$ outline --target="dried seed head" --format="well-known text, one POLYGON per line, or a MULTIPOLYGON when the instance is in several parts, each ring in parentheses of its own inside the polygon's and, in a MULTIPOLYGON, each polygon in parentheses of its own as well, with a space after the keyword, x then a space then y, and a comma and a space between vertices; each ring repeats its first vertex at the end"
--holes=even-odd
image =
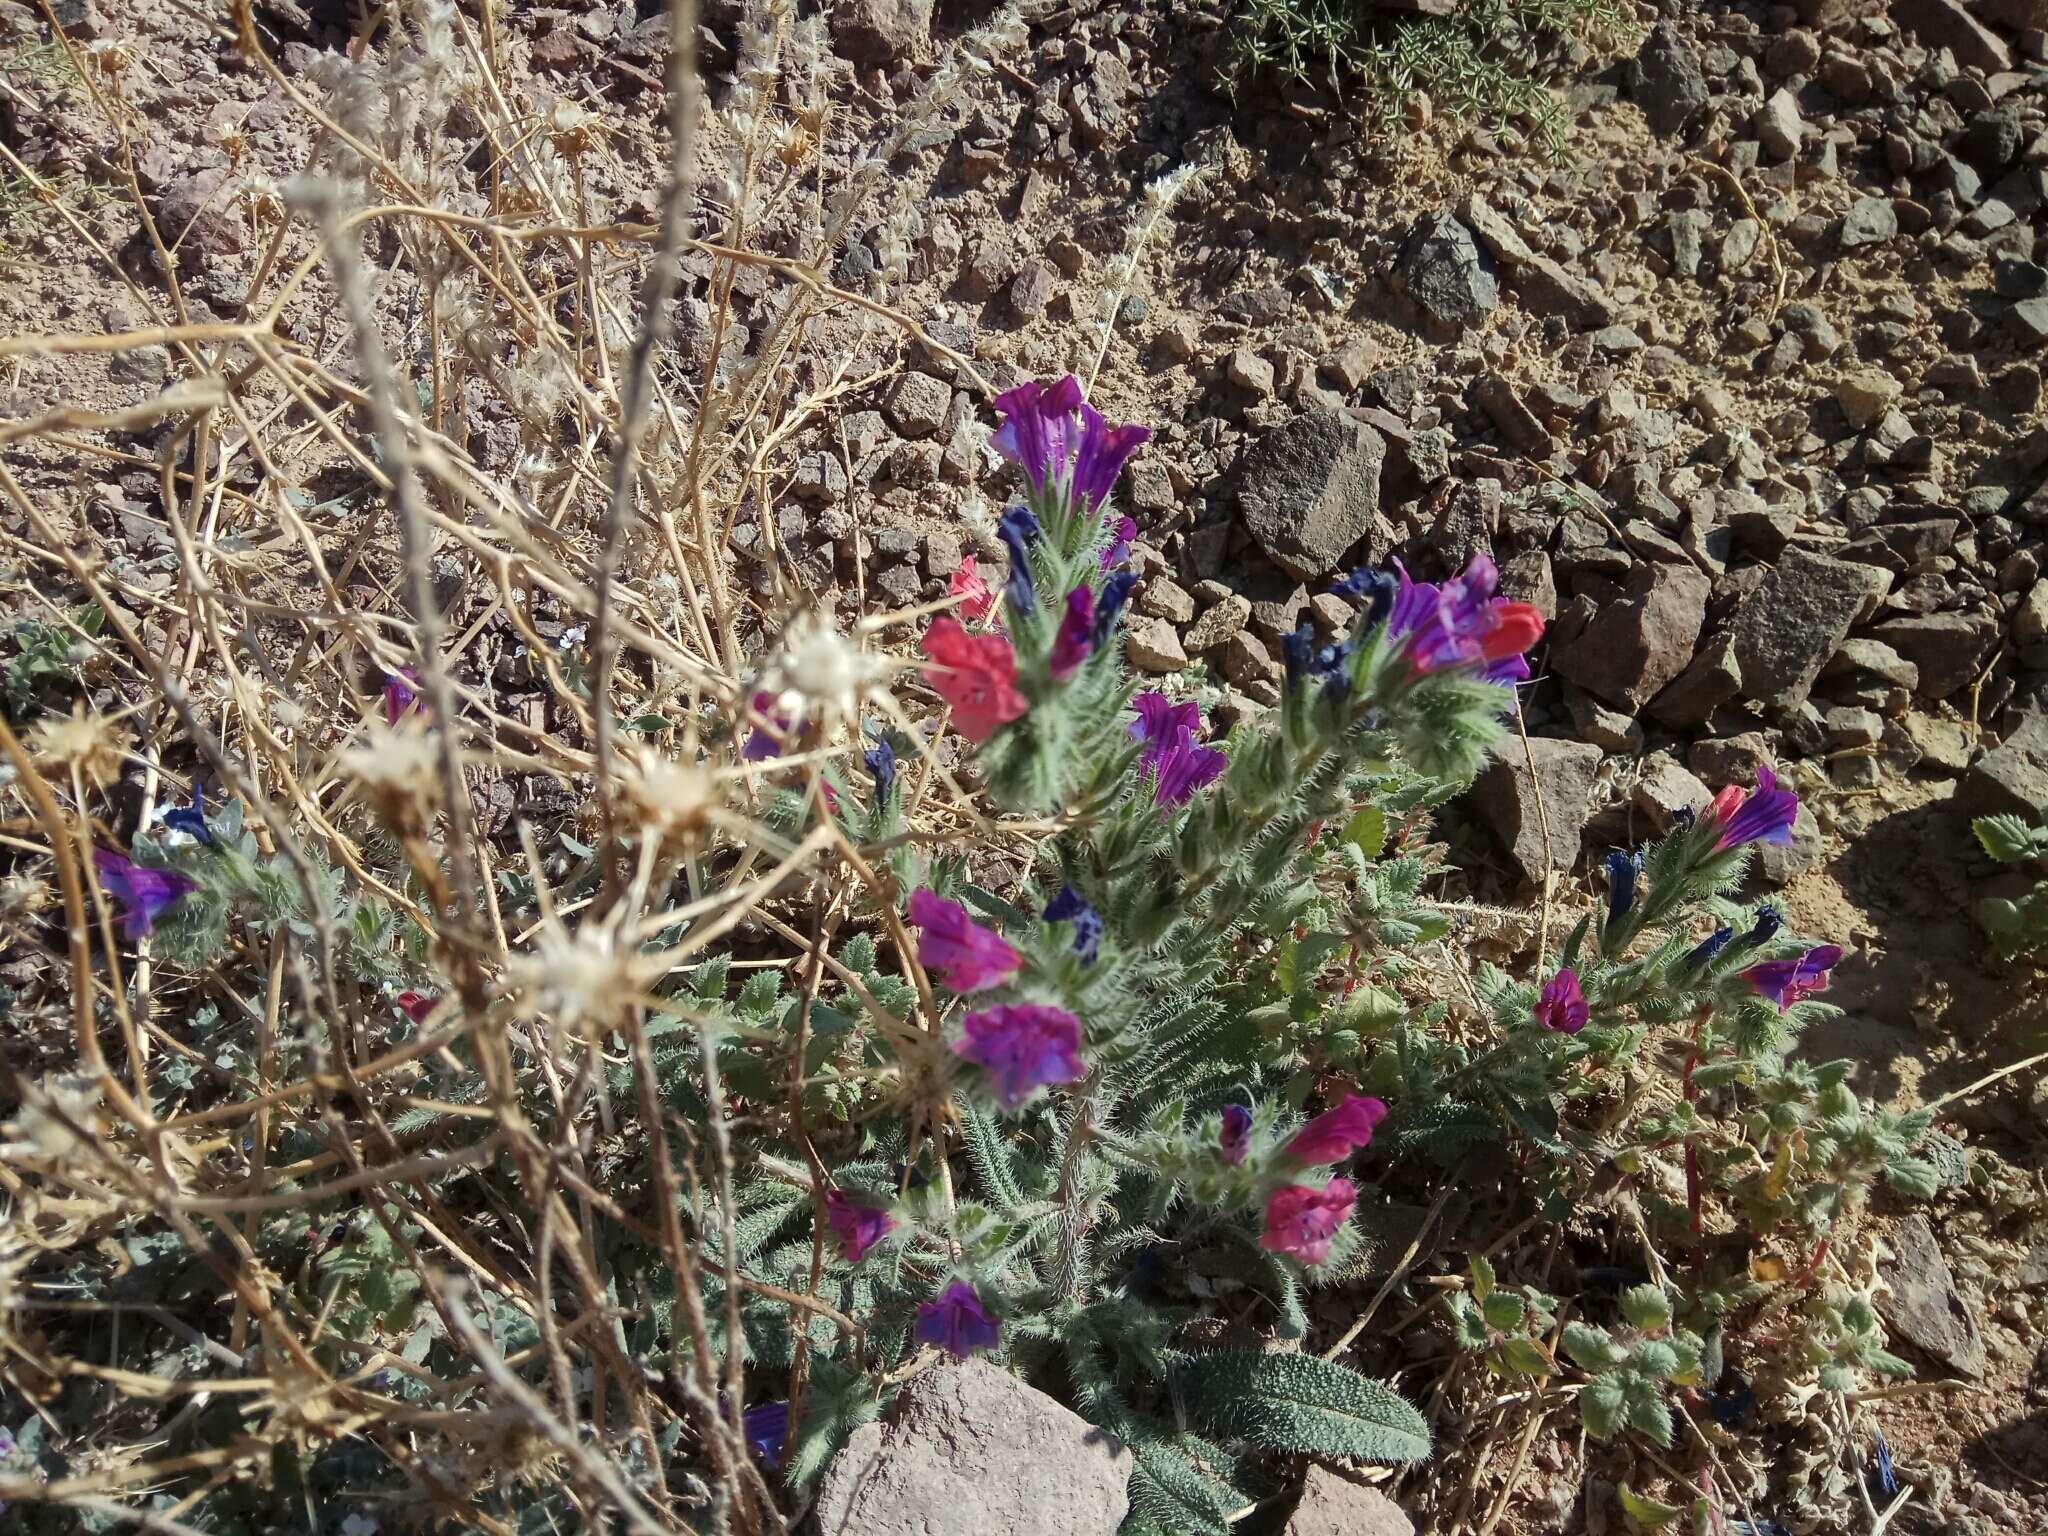
POLYGON ((126 729, 107 717, 86 713, 83 701, 74 704, 72 714, 42 723, 36 730, 36 756, 39 766, 67 778, 75 771, 82 780, 101 786, 117 780, 128 750, 129 737, 126 729))
POLYGON ((864 649, 857 637, 840 634, 828 613, 813 611, 801 615, 788 629, 762 683, 768 692, 782 694, 777 708, 791 718, 831 725, 857 726, 866 695, 886 679, 893 667, 887 659, 864 649))
POLYGON ((552 920, 537 934, 533 953, 513 957, 509 974, 515 985, 530 995, 539 1011, 561 1030, 587 1038, 608 1029, 643 998, 649 980, 648 963, 635 949, 618 947, 610 928, 590 923, 571 933, 552 920))
POLYGON ((622 786, 628 800, 646 827, 662 836, 702 832, 724 801, 723 786, 716 775, 699 763, 675 761, 648 749, 629 755, 629 767, 622 786))
POLYGON ((39 1085, 26 1085, 22 1106, 10 1128, 20 1151, 56 1160, 75 1156, 85 1149, 87 1137, 98 1135, 102 1127, 99 1113, 100 1091, 95 1081, 81 1073, 47 1079, 39 1085))

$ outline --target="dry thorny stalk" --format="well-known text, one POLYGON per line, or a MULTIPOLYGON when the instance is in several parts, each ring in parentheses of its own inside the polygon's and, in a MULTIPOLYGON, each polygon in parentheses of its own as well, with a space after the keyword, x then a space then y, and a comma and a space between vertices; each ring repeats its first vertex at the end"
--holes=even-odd
MULTIPOLYGON (((680 1528, 660 1477, 627 1478, 620 1465, 662 1466, 678 1420, 715 1469, 714 1520, 742 1532, 783 1526, 742 1436, 739 1351, 712 1353, 701 1277, 731 1268, 695 1234, 732 1228, 732 1173, 708 1030, 703 1053, 713 1110, 701 1141, 661 1109, 644 1025, 653 986, 743 924, 767 935, 813 996, 847 888, 883 878, 829 830, 792 845, 762 825, 759 774, 719 743, 767 722, 749 706, 761 642, 790 616, 790 582, 759 598, 734 582, 726 539, 744 509, 768 537, 792 439, 877 379, 851 376, 850 332, 899 336, 973 375, 887 300, 905 243, 890 159, 932 122, 1008 23, 962 47, 874 145, 830 116, 818 23, 770 0, 750 20, 736 77, 713 112, 685 45, 671 50, 665 187, 652 223, 608 217, 589 187, 634 181, 594 116, 567 99, 536 112, 504 80, 500 4, 387 6, 383 35, 309 94, 270 60, 248 0, 192 10, 312 126, 312 152, 290 182, 243 181, 256 258, 244 303, 225 320, 195 315, 180 282, 182 237, 159 229, 131 169, 150 126, 124 101, 122 45, 64 46, 114 136, 161 285, 135 279, 44 179, 0 147, 81 255, 124 284, 144 322, 120 334, 21 335, 0 340, 14 373, 54 358, 168 348, 176 378, 157 401, 114 414, 66 408, 6 428, 8 461, 93 475, 152 471, 177 559, 174 583, 154 591, 100 552, 71 509, 0 464, 0 491, 28 534, 2 534, 29 600, 88 645, 114 702, 65 734, 0 732, 19 809, 7 846, 55 873, 69 953, 51 956, 23 1015, 70 1026, 69 1049, 7 1064, 29 1134, 1 1160, 0 1374, 34 1404, 74 1376, 147 1400, 188 1390, 76 1356, 51 1288, 18 1277, 152 1223, 168 1226, 234 1296, 226 1349, 165 1312, 154 1319, 240 1371, 193 1394, 246 1394, 248 1432, 222 1448, 187 1454, 105 1436, 63 1483, 0 1477, 0 1500, 60 1500, 169 1531, 207 1489, 261 1472, 273 1452, 364 1436, 412 1474, 436 1512, 500 1528, 470 1502, 495 1477, 558 1480, 593 1527, 680 1528), (288 862, 305 921, 195 977, 155 968, 146 938, 127 971, 91 852, 121 845, 101 782, 107 756, 142 773, 141 827, 202 780, 246 807, 264 850, 288 862), (256 1256, 262 1221, 355 1196, 412 1269, 474 1370, 410 1403, 381 1384, 417 1368, 381 1349, 345 1376, 321 1363, 327 1310, 256 1256), (390 1001, 345 969, 329 868, 418 925, 451 992, 404 1044, 379 1048, 390 1001), (517 856, 478 825, 495 781, 542 775, 595 805, 594 888, 558 903, 533 825, 519 821, 517 856), (621 1346, 638 1300, 617 1294, 590 1237, 594 1212, 647 1232, 673 1265, 683 1316, 666 1378, 635 1366, 621 1346), (598 1082, 607 1037, 629 1045, 659 1214, 644 1222, 608 1197, 596 1166, 619 1131, 598 1082), (421 1133, 391 1125, 423 1060, 460 1044, 482 1068, 489 1100, 421 1133), (504 1157, 518 1173, 524 1208, 499 1211, 500 1244, 443 1202, 449 1176, 504 1157), (174 1026, 203 995, 249 1021, 260 1044, 249 1072, 219 1068, 174 1026), (514 715, 500 706, 479 648, 507 623, 530 651, 546 702, 514 715), (823 280, 848 231, 883 225, 883 281, 858 295, 823 280), (746 354, 727 356, 742 268, 759 268, 777 295, 746 354), (708 280, 709 324, 694 361, 669 335, 683 268, 708 280), (531 1318, 538 1344, 508 1358, 478 1326, 478 1296, 531 1318), (374 679, 414 667, 426 721, 380 722, 374 679), (498 901, 508 872, 530 880, 542 918, 519 932, 498 901), (588 679, 535 622, 545 612, 587 632, 588 679), (103 643, 42 591, 65 584, 106 617, 103 643), (153 1515, 123 1501, 176 1481, 197 1491, 153 1515), (204 1108, 162 1085, 170 1061, 196 1065, 204 1108), (516 426, 516 451, 487 441, 477 402, 516 426), (629 744, 619 721, 631 711, 676 722, 629 744), (325 1147, 284 1161, 279 1138, 296 1126, 325 1147), (537 1090, 557 1111, 544 1137, 520 1107, 537 1090), (530 1355, 546 1363, 544 1392, 513 1370, 530 1355), (357 501, 314 494, 340 477, 367 493, 357 501)), ((784 659, 785 683, 811 688, 836 669, 844 729, 889 666, 863 648, 863 636, 784 659)), ((925 826, 955 837, 974 821, 935 764, 912 788, 925 826)), ((670 36, 697 36, 692 0, 671 0, 670 36)), ((858 1331, 811 1292, 781 1299, 858 1331)))

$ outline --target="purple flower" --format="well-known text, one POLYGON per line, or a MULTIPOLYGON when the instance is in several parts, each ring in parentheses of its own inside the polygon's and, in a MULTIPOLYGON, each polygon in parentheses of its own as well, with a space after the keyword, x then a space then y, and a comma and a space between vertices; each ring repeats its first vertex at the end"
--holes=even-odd
POLYGON ((1457 666, 1478 666, 1486 680, 1505 683, 1529 677, 1525 652, 1540 640, 1545 626, 1539 613, 1530 605, 1497 598, 1498 572, 1485 554, 1475 554, 1462 575, 1440 585, 1413 582, 1398 561, 1399 585, 1388 612, 1387 629, 1390 637, 1408 636, 1407 658, 1418 673, 1429 673, 1457 666))
POLYGON ((863 764, 874 780, 876 808, 885 806, 895 786, 897 778, 897 763, 893 747, 887 739, 878 739, 876 745, 863 753, 863 764))
POLYGON ((1843 951, 1838 945, 1823 945, 1808 950, 1796 960, 1761 962, 1740 973, 1755 993, 1772 1001, 1782 1013, 1809 995, 1827 990, 1830 982, 1830 970, 1842 959, 1843 951))
POLYGON ((1028 552, 1029 547, 1041 534, 1038 519, 1026 508, 1014 507, 1006 510, 998 520, 998 534, 1009 553, 1009 572, 1005 582, 1005 595, 1014 614, 1020 618, 1032 611, 1036 599, 1028 552))
POLYGON ((1534 1012, 1535 1019, 1547 1029, 1557 1033, 1575 1035, 1581 1031, 1589 1020, 1590 1012, 1574 969, 1567 967, 1559 970, 1541 990, 1534 1012))
POLYGON ((1783 914, 1775 905, 1765 904, 1759 910, 1752 926, 1742 937, 1742 944, 1745 949, 1754 949, 1770 941, 1783 925, 1783 914))
POLYGON ((775 695, 761 690, 752 696, 751 706, 754 713, 770 721, 776 730, 774 735, 758 727, 753 730, 743 748, 741 756, 744 761, 762 761, 778 756, 783 748, 777 737, 787 738, 793 723, 790 716, 774 711, 775 695))
POLYGON ((1105 582, 1096 607, 1091 641, 1095 649, 1101 649, 1108 641, 1117 619, 1138 579, 1135 573, 1125 571, 1111 575, 1105 582))
POLYGON ((1196 791, 1217 779, 1227 762, 1226 753, 1198 745, 1196 732, 1201 723, 1199 706, 1191 701, 1176 706, 1162 693, 1150 692, 1138 695, 1132 703, 1140 718, 1131 726, 1130 737, 1146 743, 1139 767, 1151 769, 1155 776, 1155 799, 1160 806, 1170 808, 1184 804, 1196 791))
POLYGON ((121 855, 96 849, 92 858, 102 886, 126 907, 123 933, 132 941, 152 933, 156 919, 197 886, 196 882, 177 871, 141 866, 121 855))
POLYGON ((964 1360, 977 1350, 995 1348, 999 1340, 999 1324, 990 1317, 973 1286, 957 1279, 949 1285, 935 1301, 919 1303, 915 1335, 918 1343, 940 1347, 955 1358, 964 1360))
POLYGON ((790 1407, 788 1401, 773 1401, 745 1410, 742 1415, 742 1424, 748 1446, 764 1462, 773 1465, 781 1461, 789 1427, 790 1407))
POLYGON ((1090 587, 1082 584, 1067 595, 1064 615, 1056 636, 1048 664, 1049 675, 1055 680, 1063 681, 1072 675, 1092 652, 1095 608, 1095 595, 1090 587))
POLYGON ((1247 1156, 1253 1120, 1250 1110, 1242 1105, 1227 1105, 1222 1112, 1222 1128, 1219 1141, 1221 1153, 1226 1163, 1232 1166, 1241 1165, 1247 1156))
POLYGON ((1282 1147, 1281 1156, 1297 1165, 1311 1166, 1338 1162, 1371 1141, 1374 1130, 1389 1112, 1384 1102, 1374 1097, 1347 1094, 1339 1105, 1311 1119, 1282 1147))
POLYGON ((1107 497, 1127 459, 1151 436, 1149 429, 1134 425, 1108 427, 1099 413, 1085 403, 1079 381, 1070 374, 1049 387, 1032 381, 999 395, 993 405, 1005 419, 990 441, 998 453, 1021 467, 1040 507, 1095 508, 1107 497))
POLYGON ((1326 690, 1340 698, 1349 691, 1348 663, 1352 652, 1351 641, 1316 647, 1312 627, 1305 621, 1282 640, 1287 683, 1290 689, 1305 676, 1322 681, 1326 690))
POLYGON ((1683 963, 1688 969, 1702 970, 1716 959, 1734 936, 1734 928, 1724 926, 1718 928, 1697 944, 1686 956, 1683 963))
POLYGON ((384 711, 387 724, 395 725, 402 717, 422 707, 417 693, 422 683, 418 672, 410 666, 402 666, 395 672, 387 673, 381 692, 384 711))
POLYGON ((973 922, 960 904, 944 899, 925 888, 912 894, 908 909, 910 920, 921 929, 917 961, 928 969, 946 971, 941 981, 954 993, 967 994, 1004 983, 1018 970, 1022 956, 997 934, 973 922))
POLYGON ((1320 1191, 1305 1185, 1288 1185, 1277 1190, 1269 1197, 1260 1245, 1270 1251, 1291 1255, 1312 1266, 1326 1261, 1336 1233, 1349 1218, 1356 1204, 1356 1187, 1347 1179, 1335 1176, 1320 1191))
POLYGON ((895 1223, 886 1212, 853 1200, 833 1189, 825 1196, 828 1225, 839 1242, 841 1256, 850 1263, 858 1263, 867 1250, 893 1230, 895 1223))
POLYGON ((1087 965, 1096 962, 1104 929, 1103 919, 1082 897, 1073 885, 1067 883, 1044 909, 1043 917, 1046 922, 1071 922, 1074 928, 1073 949, 1087 965))
POLYGON ((180 807, 175 806, 163 811, 162 820, 165 826, 185 834, 204 846, 216 847, 216 840, 207 823, 203 784, 195 778, 190 805, 180 807))
POLYGON ((1605 866, 1608 882, 1608 922, 1610 926, 1621 922, 1633 908, 1644 863, 1644 856, 1640 850, 1612 852, 1606 857, 1605 866))
POLYGON ((1033 1004, 995 1005, 964 1016, 964 1036, 952 1046, 956 1055, 985 1067, 993 1076, 997 1099, 1004 1108, 1013 1109, 1028 1101, 1040 1087, 1080 1081, 1087 1073, 1080 1055, 1081 1033, 1078 1018, 1059 1007, 1033 1004))
POLYGON ((1137 535, 1137 525, 1129 516, 1119 516, 1115 522, 1112 541, 1103 551, 1100 558, 1100 570, 1106 573, 1129 557, 1131 546, 1137 535))
POLYGON ((1766 765, 1759 767, 1756 788, 1747 794, 1736 785, 1725 786, 1714 798, 1706 812, 1721 828, 1714 852, 1718 853, 1759 841, 1781 846, 1791 844, 1798 805, 1795 792, 1780 787, 1773 771, 1766 765))

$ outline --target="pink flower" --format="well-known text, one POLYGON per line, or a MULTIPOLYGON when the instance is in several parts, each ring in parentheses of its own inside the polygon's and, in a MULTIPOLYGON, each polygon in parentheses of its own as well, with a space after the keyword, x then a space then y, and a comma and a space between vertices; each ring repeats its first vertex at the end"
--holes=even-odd
POLYGON ((995 594, 978 571, 975 558, 971 555, 964 557, 959 568, 953 574, 949 583, 949 594, 961 598, 958 611, 971 620, 980 621, 988 615, 995 603, 995 594))
POLYGON ((969 635, 950 614, 934 619, 922 640, 924 654, 935 664, 924 669, 925 680, 953 706, 953 723, 961 735, 974 742, 984 741, 1000 726, 1024 714, 1028 702, 1015 686, 1015 655, 1008 641, 996 634, 969 635))
POLYGON ((1738 786, 1725 786, 1710 804, 1707 814, 1721 829, 1715 853, 1757 842, 1788 846, 1793 840, 1793 829, 1799 807, 1795 792, 1780 787, 1773 771, 1766 765, 1759 767, 1755 789, 1747 794, 1738 786))
POLYGON ((1151 435, 1149 428, 1135 425, 1109 427, 1099 413, 1085 403, 1079 381, 1070 374, 1049 386, 1032 381, 999 395, 993 403, 1004 420, 990 442, 998 454, 1021 467, 1032 489, 1034 505, 1043 512, 1053 505, 1096 507, 1108 496, 1125 462, 1151 435))
POLYGON ((1049 658, 1049 674, 1055 681, 1065 681, 1093 651, 1093 628, 1095 613, 1095 597, 1092 589, 1084 584, 1067 595, 1064 615, 1049 658))
POLYGON ((1327 1260, 1335 1235, 1356 1208, 1356 1189, 1349 1180, 1334 1176, 1320 1191, 1305 1185, 1287 1185, 1275 1191, 1269 1198, 1260 1246, 1270 1251, 1293 1256, 1310 1265, 1318 1265, 1327 1260))
POLYGON ((851 1200, 835 1189, 825 1196, 828 1223, 839 1244, 842 1257, 851 1263, 858 1263, 867 1250, 893 1230, 895 1224, 885 1211, 851 1200))
POLYGON ((1545 1028, 1557 1033, 1577 1035, 1591 1017, 1575 970, 1568 967, 1562 969, 1544 985, 1534 1010, 1535 1017, 1545 1028))
POLYGON ((995 1348, 999 1340, 999 1325, 990 1317, 973 1286, 963 1281, 953 1281, 936 1301, 918 1304, 915 1335, 918 1342, 939 1347, 957 1359, 965 1359, 977 1350, 995 1348))
POLYGON ((1432 673, 1452 666, 1478 665, 1486 680, 1507 683, 1530 677, 1524 653, 1540 640, 1545 626, 1539 612, 1530 605, 1497 598, 1498 572, 1485 554, 1475 554, 1464 573, 1440 585, 1414 582, 1396 561, 1400 584, 1386 623, 1389 637, 1408 635, 1407 657, 1417 673, 1432 673))
POLYGON ((966 994, 1003 984, 1013 976, 1021 963, 1021 954, 997 934, 973 922, 960 904, 941 898, 926 888, 912 894, 908 910, 911 921, 921 929, 918 950, 918 962, 928 969, 946 972, 940 979, 953 993, 966 994))
POLYGON ((954 1053, 985 1068, 994 1076, 996 1096, 1004 1108, 1015 1108, 1027 1101, 1042 1086, 1080 1081, 1087 1073, 1079 1052, 1081 1037, 1079 1021, 1064 1009, 1042 1005, 998 1005, 964 1016, 964 1037, 953 1045, 954 1053))
POLYGON ((440 1001, 437 995, 410 989, 395 994, 393 1001, 414 1024, 423 1024, 430 1016, 440 1001))
POLYGON ((1375 1128, 1388 1115, 1387 1106, 1378 1098, 1347 1094, 1339 1105, 1311 1119, 1282 1149, 1282 1156, 1295 1163, 1306 1166, 1336 1163, 1370 1142, 1375 1128))
POLYGON ((758 726, 752 731, 742 750, 742 760, 751 762, 770 759, 779 755, 782 749, 778 737, 787 739, 793 723, 790 717, 774 710, 775 695, 761 690, 752 696, 751 706, 754 713, 770 721, 776 730, 774 736, 758 726))
POLYGON ((1806 997, 1828 989, 1831 969, 1841 960, 1843 952, 1840 946, 1824 945, 1808 950, 1796 960, 1761 962, 1740 973, 1755 993, 1772 1001, 1782 1013, 1806 997))

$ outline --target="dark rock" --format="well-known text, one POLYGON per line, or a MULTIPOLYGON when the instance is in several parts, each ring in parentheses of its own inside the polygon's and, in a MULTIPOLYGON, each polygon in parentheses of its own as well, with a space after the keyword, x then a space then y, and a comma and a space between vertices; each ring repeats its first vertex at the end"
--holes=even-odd
POLYGON ((1548 457, 1553 445, 1550 435, 1504 377, 1496 373, 1487 373, 1476 379, 1470 387, 1470 397, 1473 405, 1487 417, 1508 444, 1519 452, 1538 458, 1548 457))
POLYGON ((1708 102, 1709 92, 1703 72, 1689 42, 1668 23, 1654 27, 1627 68, 1627 83, 1630 96, 1641 107, 1654 132, 1666 137, 1681 133, 1708 102))
POLYGON ((1314 578, 1335 569, 1347 550, 1365 538, 1368 563, 1382 562, 1391 548, 1392 533, 1380 513, 1380 482, 1387 445, 1378 433, 1340 410, 1321 410, 1299 416, 1260 437, 1244 456, 1238 495, 1243 523, 1274 562, 1296 578, 1314 578))
POLYGON ((1887 1289, 1879 1293, 1878 1310, 1893 1333, 1943 1364, 1973 1378, 1983 1377, 1988 1363, 1985 1343, 1970 1309, 1957 1292, 1954 1280, 1925 1217, 1917 1214, 1905 1218, 1891 1239, 1894 1259, 1879 1271, 1887 1289))
POLYGON ((1846 250, 1883 242, 1893 238, 1900 232, 1898 213, 1889 198, 1861 197, 1852 204, 1843 219, 1839 234, 1840 243, 1846 250))
POLYGON ((1542 886, 1546 875, 1566 875, 1576 863, 1602 753, 1600 746, 1587 742, 1534 738, 1529 741, 1527 761, 1520 741, 1510 741, 1474 784, 1472 794, 1476 807, 1507 849, 1512 861, 1529 884, 1542 886), (1549 827, 1547 859, 1543 827, 1549 827))
POLYGON ((1117 1439, 993 1365, 972 1360, 925 1372, 906 1386, 887 1422, 858 1426, 820 1479, 815 1515, 821 1536, 928 1536, 935 1532, 974 1532, 976 1536, 1113 1536, 1127 1511, 1132 1454, 1117 1439))
POLYGON ((1803 701, 1823 666, 1833 657, 1854 624, 1880 600, 1891 585, 1891 575, 1878 569, 1790 548, 1756 591, 1744 601, 1730 629, 1744 696, 1786 709, 1803 701))
POLYGON ((1694 658, 1689 666, 1647 705, 1647 713, 1663 724, 1680 729, 1696 728, 1704 724, 1717 708, 1737 696, 1742 690, 1742 673, 1735 659, 1733 636, 1722 634, 1709 641, 1694 658))
POLYGON ((1431 318, 1441 325, 1461 328, 1475 323, 1493 310, 1498 300, 1497 268, 1493 258, 1480 248, 1471 230, 1452 213, 1444 212, 1422 219, 1404 252, 1398 270, 1406 291, 1431 318))
POLYGON ((1552 650, 1552 666, 1559 674, 1611 704, 1634 713, 1686 671, 1704 621, 1711 583, 1693 566, 1644 562, 1634 566, 1621 598, 1603 604, 1589 626, 1569 643, 1552 650))
POLYGON ((1511 267, 1508 280, 1522 306, 1537 316, 1557 316, 1577 331, 1613 325, 1615 313, 1612 303, 1599 286, 1583 276, 1570 272, 1549 257, 1537 256, 1511 267))
POLYGON ((1267 286, 1233 292, 1221 304, 1219 311, 1224 318, 1251 325, 1265 326, 1276 325, 1286 320, 1293 308, 1293 300, 1285 287, 1267 286))
POLYGON ((1947 612, 1926 614, 1891 620, 1874 627, 1871 636, 1887 644, 1919 669, 1918 694, 1929 699, 1945 699, 1973 682, 1998 634, 1998 624, 1987 615, 1947 612))
POLYGON ((891 423, 907 438, 925 438, 937 433, 943 424, 953 395, 947 385, 929 375, 915 372, 907 372, 900 376, 886 399, 885 410, 891 423))

